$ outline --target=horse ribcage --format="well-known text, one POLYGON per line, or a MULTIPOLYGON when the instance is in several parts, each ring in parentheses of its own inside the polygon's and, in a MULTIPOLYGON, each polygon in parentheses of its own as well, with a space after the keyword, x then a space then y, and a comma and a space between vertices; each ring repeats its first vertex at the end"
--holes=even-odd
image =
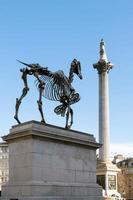
MULTIPOLYGON (((49 76, 43 75, 39 77, 40 80, 45 83, 44 87, 44 91, 43 96, 48 99, 50 100, 57 101, 61 101, 62 96, 66 96, 67 97, 71 96, 71 91, 74 90, 71 85, 68 79, 64 74, 63 71, 59 71, 61 70, 58 71, 54 73, 49 76)), ((39 82, 37 80, 37 82, 36 86, 38 87, 39 82)))
MULTIPOLYGON (((68 79, 64 74, 63 71, 58 71, 56 72, 49 75, 50 76, 44 75, 43 75, 38 78, 44 83, 44 91, 43 96, 48 99, 51 100, 56 101, 60 101, 61 103, 61 104, 57 106, 54 110, 54 112, 58 115, 64 116, 69 105, 71 105, 79 101, 80 99, 80 97, 78 93, 75 93, 75 91, 68 79)), ((39 87, 39 81, 37 79, 36 85, 38 89, 39 87)))

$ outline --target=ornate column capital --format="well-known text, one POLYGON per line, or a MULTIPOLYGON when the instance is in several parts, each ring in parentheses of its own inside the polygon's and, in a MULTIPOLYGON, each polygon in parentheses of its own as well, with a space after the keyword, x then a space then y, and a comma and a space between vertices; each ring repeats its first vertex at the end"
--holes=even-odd
POLYGON ((113 64, 111 62, 107 62, 103 61, 102 62, 98 61, 98 63, 93 64, 93 67, 98 70, 99 75, 100 74, 105 72, 109 73, 109 70, 113 68, 113 64))

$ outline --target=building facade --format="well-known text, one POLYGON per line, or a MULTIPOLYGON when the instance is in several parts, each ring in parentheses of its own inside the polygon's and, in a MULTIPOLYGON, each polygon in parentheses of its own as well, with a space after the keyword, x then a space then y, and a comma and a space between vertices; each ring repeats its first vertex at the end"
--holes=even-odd
POLYGON ((1 190, 1 186, 8 181, 9 173, 9 166, 8 162, 9 164, 8 158, 9 160, 9 151, 7 143, 3 142, 1 142, 0 145, 0 192, 1 190))
POLYGON ((121 170, 118 174, 118 190, 122 196, 129 200, 133 200, 133 158, 128 158, 126 159, 125 159, 117 163, 117 165, 121 170))

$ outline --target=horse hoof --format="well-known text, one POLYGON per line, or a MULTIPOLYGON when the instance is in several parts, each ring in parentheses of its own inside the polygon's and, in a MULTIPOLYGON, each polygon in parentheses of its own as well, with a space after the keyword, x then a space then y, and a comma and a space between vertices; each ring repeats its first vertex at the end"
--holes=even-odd
POLYGON ((70 129, 70 127, 69 126, 65 126, 65 129, 70 129))
POLYGON ((41 123, 45 124, 47 123, 43 120, 41 120, 41 123))
POLYGON ((17 124, 21 124, 21 123, 16 115, 15 114, 14 119, 19 123, 17 124))

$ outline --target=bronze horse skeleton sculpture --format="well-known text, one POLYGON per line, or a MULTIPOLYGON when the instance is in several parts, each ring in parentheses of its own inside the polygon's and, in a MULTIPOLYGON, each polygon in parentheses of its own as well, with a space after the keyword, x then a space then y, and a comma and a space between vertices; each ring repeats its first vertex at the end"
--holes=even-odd
POLYGON ((59 101, 61 104, 54 109, 54 112, 59 115, 64 116, 65 116, 66 113, 66 124, 65 128, 71 128, 71 127, 73 123, 73 111, 71 107, 71 105, 79 101, 80 100, 80 96, 79 95, 72 86, 71 84, 73 81, 74 72, 81 79, 82 79, 81 68, 80 62, 75 59, 74 59, 71 64, 70 70, 68 79, 65 75, 64 72, 60 70, 55 72, 53 72, 49 71, 47 67, 42 67, 38 64, 27 64, 22 62, 18 60, 18 61, 27 67, 19 70, 22 72, 22 79, 24 83, 24 87, 22 91, 22 95, 18 98, 16 100, 15 112, 15 116, 14 117, 19 124, 21 123, 18 117, 18 113, 20 105, 22 100, 27 94, 29 90, 27 79, 27 75, 33 75, 36 79, 35 83, 37 88, 38 88, 39 94, 39 98, 37 102, 39 111, 42 119, 41 122, 45 123, 45 121, 42 108, 42 96, 50 100, 57 101, 59 101), (70 123, 69 124, 69 119, 70 115, 71 117, 70 123))

